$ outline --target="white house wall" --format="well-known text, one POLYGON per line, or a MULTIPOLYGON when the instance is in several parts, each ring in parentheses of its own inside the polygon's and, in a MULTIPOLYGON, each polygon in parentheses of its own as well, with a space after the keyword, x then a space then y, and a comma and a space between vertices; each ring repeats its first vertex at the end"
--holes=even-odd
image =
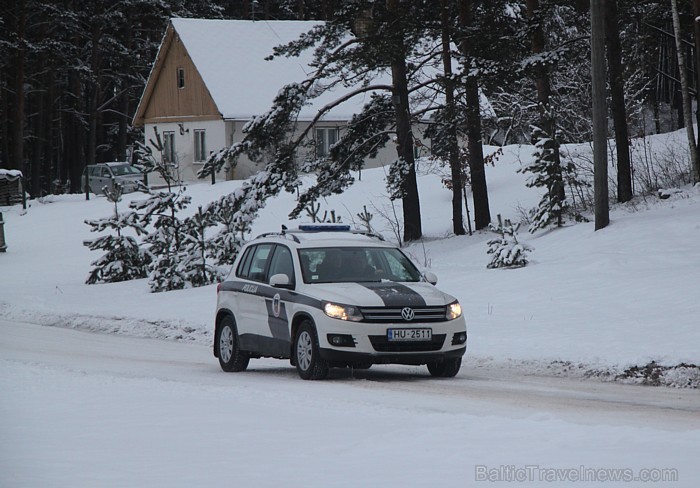
MULTIPOLYGON (((156 127, 162 139, 164 132, 175 132, 175 158, 179 165, 181 180, 190 182, 198 180, 197 173, 204 163, 194 161, 194 145, 195 130, 205 130, 205 147, 207 154, 217 151, 226 145, 226 128, 223 120, 208 120, 202 121, 145 124, 145 142, 151 149, 156 158, 160 157, 160 154, 150 141, 155 140, 154 127, 156 127)), ((149 184, 156 185, 164 182, 157 176, 153 174, 149 176, 149 184)), ((215 176, 220 180, 226 179, 226 175, 223 171, 215 176)))
MULTIPOLYGON (((395 144, 391 140, 386 146, 378 151, 377 157, 365 159, 365 168, 375 168, 390 165, 397 157, 395 144)), ((229 174, 229 178, 234 179, 243 179, 247 178, 262 168, 261 166, 257 166, 243 155, 239 160, 235 169, 229 174)), ((248 122, 244 121, 228 121, 226 128, 226 139, 229 145, 242 141, 244 135, 242 131, 243 126, 248 122)), ((316 127, 340 127, 342 132, 342 128, 345 124, 344 122, 336 124, 329 122, 322 122, 316 127)), ((308 128, 309 122, 299 122, 297 135, 308 128)), ((299 159, 303 159, 306 156, 302 150, 299 154, 299 159)), ((314 131, 310 131, 309 136, 314 137, 314 131)), ((311 152, 314 150, 312 145, 309 150, 311 152)))
MULTIPOLYGON (((154 125, 162 136, 164 132, 171 131, 175 133, 175 154, 180 168, 182 181, 197 182, 197 174, 203 163, 194 161, 194 130, 206 130, 206 152, 210 154, 242 140, 244 135, 242 129, 247 121, 237 121, 210 120, 208 121, 179 122, 150 124, 145 125, 146 143, 152 148, 154 155, 159 156, 158 151, 150 144, 150 140, 154 138, 154 125)), ((237 179, 246 179, 263 168, 254 164, 243 155, 232 171, 223 170, 216 175, 216 180, 237 179)), ((365 163, 365 168, 388 167, 397 157, 394 141, 389 141, 385 147, 381 148, 375 158, 368 158, 365 163)), ((342 132, 343 123, 336 124, 326 122, 316 125, 320 127, 340 127, 342 132)), ((161 179, 155 175, 150 175, 149 180, 152 185, 157 185, 163 183, 161 179)), ((308 122, 299 122, 299 132, 308 128, 308 122)), ((414 135, 417 139, 421 140, 421 130, 414 128, 414 135)), ((427 148, 423 148, 420 155, 427 155, 427 148)), ((299 156, 300 159, 304 157, 303 151, 299 156)), ((310 135, 313 136, 314 132, 310 130, 310 135)), ((424 141, 427 145, 430 141, 424 141)))

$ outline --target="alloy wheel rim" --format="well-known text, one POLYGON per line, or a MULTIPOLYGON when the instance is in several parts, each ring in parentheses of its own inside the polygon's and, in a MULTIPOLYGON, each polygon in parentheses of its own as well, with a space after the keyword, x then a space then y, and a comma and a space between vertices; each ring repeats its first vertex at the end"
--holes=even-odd
POLYGON ((229 326, 225 326, 221 332, 219 344, 220 354, 221 358, 225 363, 229 362, 232 356, 233 352, 233 332, 229 326))
POLYGON ((309 369, 312 359, 312 343, 310 334, 306 331, 302 331, 300 335, 297 344, 297 360, 300 368, 305 371, 309 369))

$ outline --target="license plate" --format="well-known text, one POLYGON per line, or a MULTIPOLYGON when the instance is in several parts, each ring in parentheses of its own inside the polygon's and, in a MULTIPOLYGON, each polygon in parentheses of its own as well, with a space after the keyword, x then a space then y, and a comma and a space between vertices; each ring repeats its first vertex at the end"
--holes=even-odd
POLYGON ((432 338, 432 329, 428 328, 402 328, 398 329, 388 329, 387 332, 388 341, 430 341, 432 338))

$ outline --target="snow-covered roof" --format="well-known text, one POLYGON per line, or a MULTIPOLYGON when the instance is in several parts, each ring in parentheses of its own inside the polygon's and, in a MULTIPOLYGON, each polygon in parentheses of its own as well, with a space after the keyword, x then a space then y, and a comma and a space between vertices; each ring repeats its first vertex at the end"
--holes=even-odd
MULTIPOLYGON (((319 23, 315 21, 261 21, 196 19, 176 18, 171 21, 175 31, 179 36, 218 108, 225 119, 248 119, 266 112, 282 86, 291 82, 302 82, 314 72, 309 65, 312 59, 312 50, 304 51, 299 58, 278 57, 271 61, 264 60, 272 53, 274 47, 295 40, 319 23)), ((369 94, 357 97, 332 110, 324 120, 347 120, 369 100, 369 94)), ((350 90, 341 88, 334 91, 329 90, 314 100, 313 104, 302 109, 299 120, 312 120, 319 108, 350 90)))
POLYGON ((17 180, 23 176, 21 170, 14 170, 0 169, 0 181, 8 181, 12 182, 17 180))
MULTIPOLYGON (((313 59, 313 49, 307 49, 297 57, 277 57, 269 61, 264 59, 272 54, 275 47, 294 41, 320 23, 316 21, 263 21, 173 18, 162 43, 146 88, 135 117, 135 123, 142 119, 145 108, 158 76, 158 65, 162 63, 163 50, 172 39, 173 31, 178 36, 202 79, 216 107, 224 119, 246 121, 263 114, 271 108, 274 99, 284 85, 295 82, 302 82, 313 75, 315 68, 311 66, 313 59)), ((302 108, 298 120, 311 122, 321 108, 349 93, 356 88, 337 84, 332 89, 328 88, 302 108)), ((365 104, 370 101, 371 91, 356 95, 330 110, 321 120, 343 122, 360 112, 365 104)), ((445 97, 438 88, 425 87, 411 96, 413 109, 419 110, 436 102, 442 103, 445 97)), ((423 80, 427 77, 439 76, 442 71, 440 63, 436 61, 437 65, 424 65, 417 76, 423 80)), ((379 73, 372 83, 389 87, 392 83, 390 73, 387 68, 379 73)), ((493 111, 485 96, 481 92, 481 111, 483 116, 493 116, 493 111)), ((429 110, 422 116, 427 119, 433 115, 429 110)))

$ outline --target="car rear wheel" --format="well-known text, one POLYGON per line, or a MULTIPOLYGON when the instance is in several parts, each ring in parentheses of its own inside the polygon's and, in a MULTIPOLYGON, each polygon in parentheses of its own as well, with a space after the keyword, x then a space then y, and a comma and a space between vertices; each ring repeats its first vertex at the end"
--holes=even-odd
POLYGON ((456 376, 461 366, 462 358, 448 358, 443 360, 430 362, 427 365, 428 370, 433 377, 440 377, 447 378, 456 376))
POLYGON ((220 365, 223 371, 230 372, 237 372, 244 371, 247 367, 249 363, 250 357, 248 353, 240 350, 238 338, 235 323, 231 316, 227 316, 222 319, 217 335, 216 339, 218 346, 218 357, 220 365))
POLYGON ((293 348, 295 357, 294 357, 297 370, 300 377, 305 380, 318 380, 326 378, 329 372, 329 367, 326 361, 320 357, 319 350, 318 341, 314 327, 309 321, 305 321, 300 326, 296 335, 293 348))

